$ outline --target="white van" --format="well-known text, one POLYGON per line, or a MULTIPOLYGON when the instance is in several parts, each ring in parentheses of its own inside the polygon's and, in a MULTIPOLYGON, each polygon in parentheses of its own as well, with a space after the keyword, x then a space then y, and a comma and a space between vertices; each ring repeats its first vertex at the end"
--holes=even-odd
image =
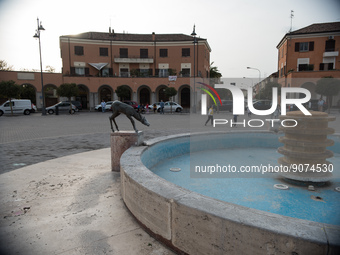
MULTIPOLYGON (((21 114, 28 115, 31 113, 32 109, 32 105, 31 100, 27 99, 13 99, 11 100, 12 106, 13 114, 21 114)), ((10 100, 9 102, 9 100, 4 103, 4 104, 0 106, 0 116, 2 116, 4 114, 11 114, 10 100)))

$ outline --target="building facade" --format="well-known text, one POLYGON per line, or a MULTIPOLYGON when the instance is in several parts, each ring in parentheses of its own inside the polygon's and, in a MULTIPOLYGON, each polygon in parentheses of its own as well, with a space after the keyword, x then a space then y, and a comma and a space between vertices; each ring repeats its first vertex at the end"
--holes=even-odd
MULTIPOLYGON (((109 33, 90 32, 73 35, 60 36, 60 46, 62 62, 62 73, 44 73, 45 106, 49 106, 59 101, 56 91, 57 87, 64 83, 74 83, 78 86, 80 93, 75 100, 80 101, 85 109, 92 109, 103 100, 108 101, 120 99, 115 92, 119 86, 123 86, 130 92, 123 100, 132 100, 142 104, 152 103, 169 99, 164 93, 165 87, 175 87, 178 92, 174 100, 184 107, 192 106, 190 80, 192 76, 205 78, 209 77, 211 49, 206 39, 180 34, 139 34, 115 33, 110 28, 109 33)), ((14 80, 20 85, 33 87, 36 91, 38 109, 42 104, 40 73, 10 72, 0 72, 1 80, 14 80)))
MULTIPOLYGON (((284 87, 302 87, 308 89, 312 95, 312 99, 318 99, 321 95, 316 94, 315 91, 316 82, 323 77, 327 77, 340 78, 340 59, 339 55, 340 47, 340 22, 333 22, 331 23, 326 23, 314 24, 286 34, 282 39, 277 46, 278 52, 278 82, 284 87)), ((338 96, 333 99, 333 105, 337 104, 340 97, 338 96)), ((294 95, 297 97, 300 95, 294 95)))

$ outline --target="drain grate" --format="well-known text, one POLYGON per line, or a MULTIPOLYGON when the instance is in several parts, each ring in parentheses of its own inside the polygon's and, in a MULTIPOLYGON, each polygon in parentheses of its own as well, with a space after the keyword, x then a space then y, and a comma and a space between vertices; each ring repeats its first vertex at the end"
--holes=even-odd
POLYGON ((178 168, 174 167, 169 169, 171 170, 169 171, 177 172, 181 171, 181 168, 178 168))
POLYGON ((289 189, 289 186, 284 184, 274 184, 274 186, 276 189, 285 190, 289 189))

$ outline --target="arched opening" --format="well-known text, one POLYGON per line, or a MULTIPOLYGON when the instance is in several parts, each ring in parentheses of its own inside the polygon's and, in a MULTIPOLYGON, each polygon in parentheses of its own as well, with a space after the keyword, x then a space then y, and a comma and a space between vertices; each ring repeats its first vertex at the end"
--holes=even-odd
POLYGON ((33 85, 29 84, 24 84, 23 83, 22 88, 20 95, 20 98, 23 99, 30 99, 32 103, 36 105, 36 89, 33 85))
POLYGON ((78 84, 79 93, 77 97, 76 95, 76 101, 78 101, 82 104, 82 108, 84 109, 88 109, 88 101, 89 103, 88 96, 88 91, 89 91, 87 87, 87 86, 80 84, 79 86, 78 84))
POLYGON ((108 101, 112 101, 112 93, 113 95, 112 90, 112 88, 106 85, 102 86, 99 90, 99 101, 100 103, 103 99, 106 103, 108 101))
POLYGON ((58 103, 59 99, 58 101, 57 88, 58 87, 52 84, 49 84, 44 86, 45 102, 45 107, 48 107, 53 105, 57 103, 58 103))
POLYGON ((142 104, 147 105, 145 104, 150 104, 150 89, 146 87, 144 87, 139 90, 139 103, 142 104))
POLYGON ((180 103, 183 108, 190 108, 190 87, 188 86, 189 87, 185 87, 181 89, 180 94, 180 103))
POLYGON ((165 101, 169 101, 169 97, 165 94, 165 89, 168 87, 164 85, 162 85, 158 87, 156 91, 157 91, 157 95, 159 103, 162 99, 165 103, 165 101))
POLYGON ((116 92, 118 98, 122 101, 127 100, 131 100, 132 98, 132 91, 130 87, 126 85, 120 85, 122 86, 118 86, 115 92, 116 92))

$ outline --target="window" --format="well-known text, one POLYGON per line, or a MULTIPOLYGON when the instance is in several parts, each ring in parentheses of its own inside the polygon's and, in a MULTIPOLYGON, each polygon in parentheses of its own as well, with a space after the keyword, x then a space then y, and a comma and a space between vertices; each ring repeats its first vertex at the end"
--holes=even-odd
POLYGON ((304 43, 300 43, 299 45, 299 49, 300 53, 302 51, 308 51, 308 43, 306 42, 302 42, 304 43))
POLYGON ((110 72, 109 69, 110 68, 104 68, 100 71, 102 72, 102 77, 109 77, 110 72))
POLYGON ((140 77, 148 77, 149 75, 149 69, 142 69, 138 70, 140 71, 140 77))
POLYGON ((160 57, 168 57, 168 49, 160 49, 160 57))
POLYGON ((298 66, 298 70, 301 71, 313 71, 314 67, 314 65, 310 64, 301 64, 298 66))
POLYGON ((182 57, 189 57, 190 55, 190 48, 182 48, 182 57))
POLYGON ((6 107, 10 107, 10 103, 11 103, 13 107, 15 104, 15 102, 11 101, 12 102, 8 102, 3 106, 6 107))
POLYGON ((129 77, 129 70, 126 68, 121 68, 120 71, 120 77, 129 77))
POLYGON ((314 49, 314 42, 298 42, 296 43, 295 44, 295 52, 302 52, 313 51, 314 49))
POLYGON ((128 58, 128 49, 126 48, 120 48, 120 58, 128 58))
POLYGON ((182 77, 190 77, 190 69, 188 68, 183 68, 181 72, 182 73, 182 77))
POLYGON ((335 51, 335 40, 333 39, 329 39, 328 41, 327 39, 325 46, 325 50, 326 52, 330 52, 335 51))
POLYGON ((148 49, 140 49, 140 58, 148 58, 148 49))
POLYGON ((75 55, 79 55, 80 56, 84 55, 84 53, 83 46, 76 46, 74 47, 75 53, 75 55))
POLYGON ((81 76, 85 75, 85 68, 83 67, 75 67, 75 74, 78 75, 83 75, 81 76))
POLYGON ((319 70, 321 71, 334 70, 334 63, 320 63, 319 70))
POLYGON ((159 69, 159 74, 158 72, 159 76, 160 77, 168 77, 169 75, 168 69, 159 69))
POLYGON ((102 47, 99 48, 100 56, 108 56, 108 48, 100 48, 102 47))

